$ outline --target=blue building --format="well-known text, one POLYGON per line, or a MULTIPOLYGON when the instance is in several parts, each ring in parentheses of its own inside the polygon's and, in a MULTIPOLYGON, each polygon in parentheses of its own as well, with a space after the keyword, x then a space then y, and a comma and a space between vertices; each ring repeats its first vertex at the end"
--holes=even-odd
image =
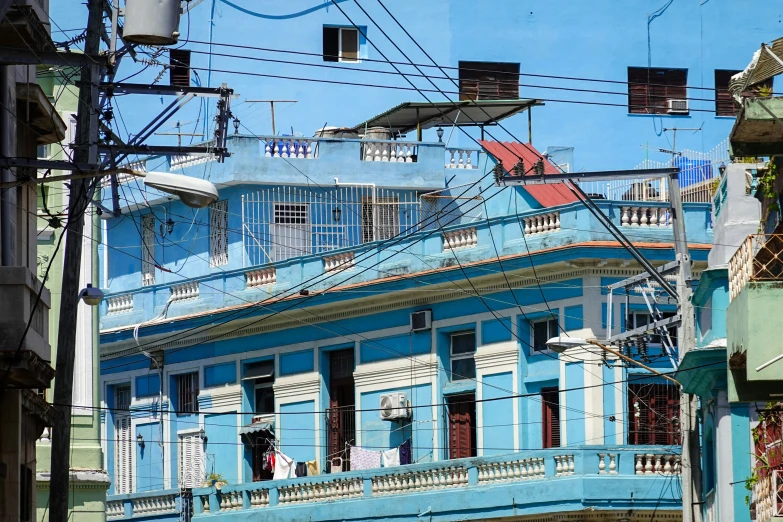
MULTIPOLYGON (((591 512, 618 517, 679 515, 679 390, 662 379, 584 348, 558 355, 547 348, 546 340, 559 334, 598 339, 651 320, 643 295, 632 293, 609 308, 607 285, 639 272, 637 264, 563 185, 509 187, 494 183, 495 165, 512 174, 519 162, 553 173, 558 169, 529 144, 480 141, 481 148, 447 148, 443 142, 357 138, 344 131, 341 136, 307 138, 235 135, 228 141, 232 157, 222 165, 205 156, 150 158, 135 167, 158 166, 215 182, 221 199, 206 210, 193 211, 177 200, 126 179, 120 186, 123 216, 105 220, 101 259, 103 287, 107 295, 101 311, 101 378, 106 465, 114 481, 109 496, 109 518, 148 517, 173 520, 192 509, 196 519, 211 515, 240 520, 260 513, 281 520, 381 520, 390 518, 479 519, 591 512), (281 468, 289 459, 296 473, 281 468)), ((619 187, 589 188, 596 203, 654 264, 673 259, 672 229, 662 181, 642 178, 619 187)), ((700 181, 686 187, 685 220, 696 272, 704 268, 713 238, 711 208, 700 181)), ((626 350, 663 373, 674 370, 662 336, 626 350)), ((400 128, 416 126, 410 106, 400 106, 387 115, 400 128)), ((535 105, 535 99, 514 101, 517 112, 535 105)), ((712 184, 713 164, 696 167, 712 184)), ((665 299, 657 306, 664 314, 675 310, 665 299)))

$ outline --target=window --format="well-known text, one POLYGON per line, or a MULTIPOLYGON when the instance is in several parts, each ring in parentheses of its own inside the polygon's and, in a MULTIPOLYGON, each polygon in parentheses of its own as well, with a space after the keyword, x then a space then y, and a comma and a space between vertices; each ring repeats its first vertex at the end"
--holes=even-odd
POLYGON ((396 197, 382 197, 376 198, 374 206, 371 198, 363 198, 362 203, 362 241, 366 243, 376 240, 387 240, 396 236, 400 230, 399 199, 396 197))
POLYGON ((179 433, 178 440, 179 438, 179 484, 180 488, 188 488, 201 487, 205 477, 205 466, 203 448, 203 443, 200 432, 196 431, 192 431, 187 433, 179 433))
POLYGON ((228 262, 228 246, 227 235, 228 223, 227 200, 216 202, 209 206, 210 224, 210 266, 214 267, 226 265, 228 262))
POLYGON ((551 448, 560 447, 560 422, 559 399, 559 390, 555 387, 545 388, 541 389, 542 413, 542 438, 543 448, 551 448))
POLYGON ((254 387, 254 413, 262 415, 273 414, 275 405, 274 392, 273 388, 274 382, 274 360, 268 360, 249 364, 246 367, 243 381, 253 381, 254 387))
POLYGON ((546 343, 549 339, 558 336, 559 328, 559 323, 557 318, 553 317, 553 318, 536 321, 531 321, 532 339, 533 352, 545 351, 549 349, 546 343))
POLYGON ((687 69, 648 68, 642 67, 628 67, 628 85, 629 105, 628 112, 634 114, 666 114, 668 110, 668 100, 684 100, 687 96, 687 69))
POLYGON ((451 335, 450 343, 451 377, 452 381, 467 379, 474 379, 476 376, 476 369, 474 356, 476 349, 476 343, 475 332, 470 332, 456 333, 451 335))
POLYGON ((360 62, 360 39, 359 30, 352 27, 348 28, 336 27, 323 27, 323 60, 330 62, 360 62))
POLYGON ((628 393, 629 444, 636 445, 652 444, 657 445, 669 445, 680 444, 680 432, 679 419, 680 411, 679 402, 680 394, 677 386, 664 384, 628 384, 628 393))
MULTIPOLYGON (((647 312, 633 312, 629 315, 625 331, 646 326, 653 322, 651 315, 647 312)), ((662 344, 662 339, 660 334, 650 332, 648 342, 652 344, 662 344)), ((667 329, 672 345, 677 343, 677 327, 674 326, 667 329)), ((667 319, 677 315, 674 312, 661 312, 662 319, 667 319)))
POLYGON ((735 105, 734 100, 728 89, 730 78, 741 71, 731 70, 715 70, 715 108, 717 116, 735 116, 737 113, 737 108, 735 105))
POLYGON ((473 457, 477 456, 476 439, 476 413, 475 396, 471 394, 452 396, 447 400, 449 429, 448 427, 449 439, 449 458, 453 459, 473 457))
POLYGON ((186 87, 190 86, 190 73, 191 51, 186 49, 169 49, 169 55, 170 67, 169 71, 170 75, 170 85, 186 87))
POLYGON ((198 372, 194 372, 175 376, 177 395, 177 412, 179 415, 191 413, 198 413, 198 397, 199 393, 198 372))
POLYGON ((310 250, 311 238, 308 222, 309 206, 305 204, 274 203, 274 223, 272 229, 274 256, 274 260, 278 261, 309 254, 310 250))
POLYGON ((34 493, 33 479, 34 475, 31 468, 23 464, 20 465, 19 486, 19 518, 20 522, 32 522, 33 518, 33 491, 34 493))
POLYGON ((133 473, 132 460, 135 438, 132 432, 130 409, 131 390, 130 386, 115 386, 115 409, 114 418, 116 443, 115 448, 115 475, 114 480, 115 494, 123 494, 132 492, 133 473))
POLYGON ((519 98, 519 73, 520 67, 519 63, 483 62, 459 61, 459 94, 460 100, 510 100, 519 98))
POLYGON ((155 246, 155 219, 153 214, 147 214, 142 217, 142 286, 149 286, 155 284, 155 262, 154 258, 155 246))

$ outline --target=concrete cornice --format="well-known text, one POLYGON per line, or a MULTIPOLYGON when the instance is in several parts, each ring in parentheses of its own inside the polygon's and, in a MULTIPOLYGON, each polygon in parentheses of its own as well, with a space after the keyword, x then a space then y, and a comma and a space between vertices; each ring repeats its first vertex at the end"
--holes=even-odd
POLYGON ((386 384, 393 382, 412 380, 419 382, 428 382, 437 375, 438 366, 436 358, 432 357, 415 357, 415 362, 408 359, 386 361, 358 365, 353 375, 356 389, 372 387, 381 384, 386 384))
POLYGON ((310 372, 305 374, 299 374, 281 377, 277 377, 273 386, 276 400, 291 397, 305 397, 309 395, 317 394, 320 390, 320 375, 314 372, 310 372))

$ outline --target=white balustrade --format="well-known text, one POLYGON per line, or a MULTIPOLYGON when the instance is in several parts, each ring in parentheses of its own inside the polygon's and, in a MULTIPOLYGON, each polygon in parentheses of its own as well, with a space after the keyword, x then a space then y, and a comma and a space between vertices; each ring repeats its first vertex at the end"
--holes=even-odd
POLYGON ((133 298, 132 294, 125 294, 127 295, 114 296, 107 298, 108 311, 107 314, 116 314, 133 310, 133 298))
POLYGON ((246 284, 246 288, 254 288, 269 284, 272 284, 276 282, 276 269, 273 267, 250 271, 245 273, 246 284))
POLYGON ((249 492, 250 500, 250 508, 260 508, 269 506, 269 490, 254 490, 249 492))
POLYGON ((671 209, 662 207, 628 206, 623 206, 621 209, 621 226, 655 227, 658 228, 671 226, 671 209))
POLYGON ((478 156, 478 150, 462 149, 447 149, 446 153, 450 156, 447 163, 445 164, 446 168, 469 169, 474 169, 478 168, 477 162, 478 156), (476 162, 474 163, 473 157, 474 153, 476 157, 476 162))
POLYGON ((327 272, 350 269, 354 267, 354 262, 355 256, 353 252, 348 252, 324 257, 324 271, 327 272))
POLYGON ((146 497, 132 500, 133 512, 134 517, 143 515, 146 516, 176 512, 176 494, 167 494, 160 496, 146 497))
POLYGON ((598 454, 599 458, 599 474, 617 474, 617 454, 602 454, 598 454), (608 464, 606 463, 608 458, 608 464))
POLYGON ((443 233, 443 249, 446 250, 450 249, 453 250, 475 247, 478 242, 477 229, 473 227, 446 232, 443 233))
POLYGON ((543 457, 536 457, 511 461, 483 464, 478 466, 478 483, 484 483, 523 480, 540 479, 545 477, 545 463, 543 457))
POLYGON ((417 145, 412 142, 380 142, 362 141, 361 159, 364 161, 409 163, 416 162, 417 156, 417 145))
POLYGON ((555 455, 554 458, 556 466, 555 469, 555 476, 574 475, 574 455, 555 455))
POLYGON ((525 235, 531 235, 552 232, 560 230, 561 226, 559 212, 549 213, 523 218, 525 235))
POLYGON ((171 301, 174 302, 192 299, 197 299, 199 296, 199 283, 196 281, 190 281, 180 284, 171 286, 171 301))
POLYGON ((680 455, 676 454, 635 454, 635 473, 641 475, 677 475, 681 473, 680 460, 680 455))
POLYGON ((106 513, 107 519, 115 518, 124 516, 124 502, 120 500, 121 501, 108 501, 106 505, 106 513))
POLYGON ((180 169, 217 160, 217 156, 213 154, 199 153, 191 153, 187 154, 170 156, 170 170, 180 169))
POLYGON ((279 488, 279 505, 316 502, 341 499, 362 497, 364 495, 363 484, 363 479, 359 478, 352 478, 350 479, 339 479, 327 482, 309 483, 297 484, 279 488))
POLYGON ((264 157, 300 159, 313 159, 318 157, 318 140, 307 138, 270 138, 264 140, 264 157))
POLYGON ((387 495, 415 492, 466 486, 468 482, 467 468, 460 466, 450 466, 445 468, 397 473, 378 476, 371 479, 372 487, 372 496, 387 495))
POLYGON ((220 493, 220 505, 219 509, 221 512, 226 511, 237 510, 241 510, 243 507, 242 493, 237 491, 220 493))

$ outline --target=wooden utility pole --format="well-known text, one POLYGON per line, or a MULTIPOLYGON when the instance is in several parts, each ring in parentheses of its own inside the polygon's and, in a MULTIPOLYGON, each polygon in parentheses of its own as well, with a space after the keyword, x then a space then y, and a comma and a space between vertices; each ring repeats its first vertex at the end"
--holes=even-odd
POLYGON ((271 116, 272 136, 276 135, 275 118, 275 112, 274 103, 297 103, 297 100, 246 100, 246 103, 270 103, 271 116))
MULTIPOLYGON (((49 507, 49 521, 54 522, 67 522, 70 472, 71 412, 77 321, 79 298, 80 270, 83 240, 84 214, 91 196, 90 180, 77 178, 71 181, 65 243, 58 333, 54 399, 54 406, 59 414, 52 430, 51 475, 49 507)), ((101 74, 98 66, 83 66, 81 71, 77 114, 75 148, 73 161, 77 164, 96 164, 97 143, 90 142, 97 137, 97 125, 98 97, 97 83, 101 74)), ((103 12, 103 0, 88 0, 88 19, 84 51, 85 56, 95 56, 99 55, 103 12)))

